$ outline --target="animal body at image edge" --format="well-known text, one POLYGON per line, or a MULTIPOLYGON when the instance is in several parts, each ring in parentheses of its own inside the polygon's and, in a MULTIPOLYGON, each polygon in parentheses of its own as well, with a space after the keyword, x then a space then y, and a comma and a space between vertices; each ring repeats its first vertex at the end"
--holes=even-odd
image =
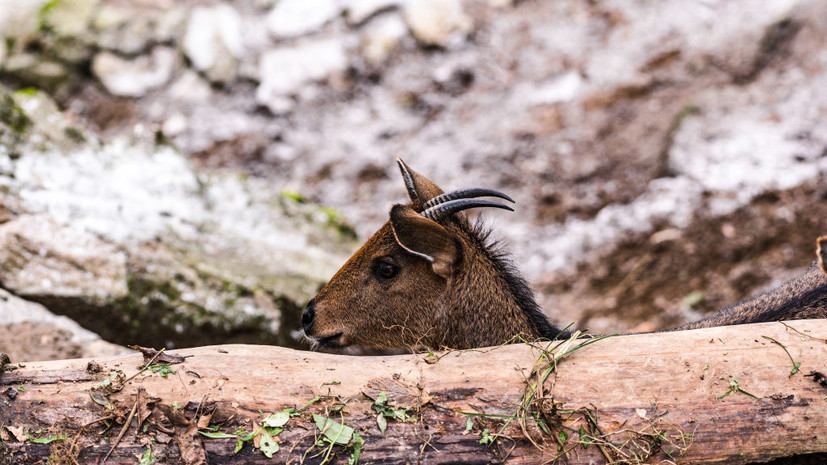
MULTIPOLYGON (((465 189, 446 193, 434 183, 396 158, 411 202, 393 205, 390 218, 347 262, 308 304, 301 315, 304 336, 314 348, 335 348, 353 345, 381 349, 403 348, 458 349, 492 346, 516 340, 554 339, 568 337, 569 333, 551 323, 537 303, 526 281, 498 245, 489 239, 489 231, 477 223, 473 225, 461 211, 473 208, 498 208, 512 210, 506 204, 481 198, 490 197, 513 202, 507 195, 494 190, 481 188, 465 189)), ((773 290, 722 309, 706 318, 670 330, 679 330, 783 320, 827 317, 827 272, 814 262, 807 272, 773 290)))

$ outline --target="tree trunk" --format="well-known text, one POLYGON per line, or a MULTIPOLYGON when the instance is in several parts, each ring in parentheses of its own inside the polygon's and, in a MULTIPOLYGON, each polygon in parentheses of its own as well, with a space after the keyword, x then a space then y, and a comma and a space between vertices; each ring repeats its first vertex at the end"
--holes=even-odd
POLYGON ((116 464, 155 463, 322 463, 346 463, 364 440, 358 463, 540 463, 558 458, 561 464, 672 462, 683 463, 748 463, 827 451, 827 320, 809 320, 614 337, 538 345, 518 344, 486 349, 400 356, 358 357, 307 352, 267 346, 229 345, 177 350, 184 362, 166 353, 146 353, 101 359, 13 363, 0 372, 0 463, 104 463, 116 464), (269 419, 268 430, 279 450, 260 433, 234 453, 240 429, 255 432, 263 418, 289 407, 295 408, 286 425, 287 413, 269 419), (559 359, 549 375, 546 347, 557 347, 557 355, 586 341, 590 343, 559 359), (211 425, 220 433, 236 433, 236 437, 210 438, 198 433, 211 425), (327 422, 326 418, 355 428, 357 435, 327 422), (388 424, 383 435, 377 425, 382 420, 388 424), (169 374, 159 362, 171 362, 169 374), (154 369, 139 371, 150 360, 154 369))

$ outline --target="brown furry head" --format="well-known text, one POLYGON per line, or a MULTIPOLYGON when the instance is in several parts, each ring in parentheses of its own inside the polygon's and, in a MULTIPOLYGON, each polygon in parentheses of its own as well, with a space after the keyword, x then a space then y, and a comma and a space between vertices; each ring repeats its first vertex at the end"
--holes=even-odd
POLYGON ((352 345, 383 349, 404 347, 467 348, 502 344, 518 336, 530 339, 564 337, 564 332, 551 325, 536 302, 525 281, 497 249, 487 241, 488 233, 470 223, 458 212, 470 208, 485 207, 510 208, 500 203, 478 198, 485 196, 512 200, 501 193, 486 189, 466 189, 445 194, 441 188, 397 159, 411 202, 392 206, 389 220, 365 243, 306 307, 302 316, 303 333, 314 347, 340 347, 352 345))

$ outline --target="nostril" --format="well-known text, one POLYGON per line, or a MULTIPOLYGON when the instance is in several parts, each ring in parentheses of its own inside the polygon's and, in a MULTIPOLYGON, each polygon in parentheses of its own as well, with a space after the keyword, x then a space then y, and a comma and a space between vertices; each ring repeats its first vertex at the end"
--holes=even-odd
POLYGON ((312 300, 305 308, 302 314, 302 326, 305 333, 308 333, 312 327, 315 316, 314 303, 312 300))

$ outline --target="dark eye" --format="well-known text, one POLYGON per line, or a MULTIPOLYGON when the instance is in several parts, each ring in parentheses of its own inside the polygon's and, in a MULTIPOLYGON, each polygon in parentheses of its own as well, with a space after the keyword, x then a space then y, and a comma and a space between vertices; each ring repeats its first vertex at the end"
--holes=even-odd
POLYGON ((382 280, 388 280, 394 278, 398 274, 399 268, 392 264, 385 262, 378 262, 374 268, 374 273, 376 277, 382 280))

